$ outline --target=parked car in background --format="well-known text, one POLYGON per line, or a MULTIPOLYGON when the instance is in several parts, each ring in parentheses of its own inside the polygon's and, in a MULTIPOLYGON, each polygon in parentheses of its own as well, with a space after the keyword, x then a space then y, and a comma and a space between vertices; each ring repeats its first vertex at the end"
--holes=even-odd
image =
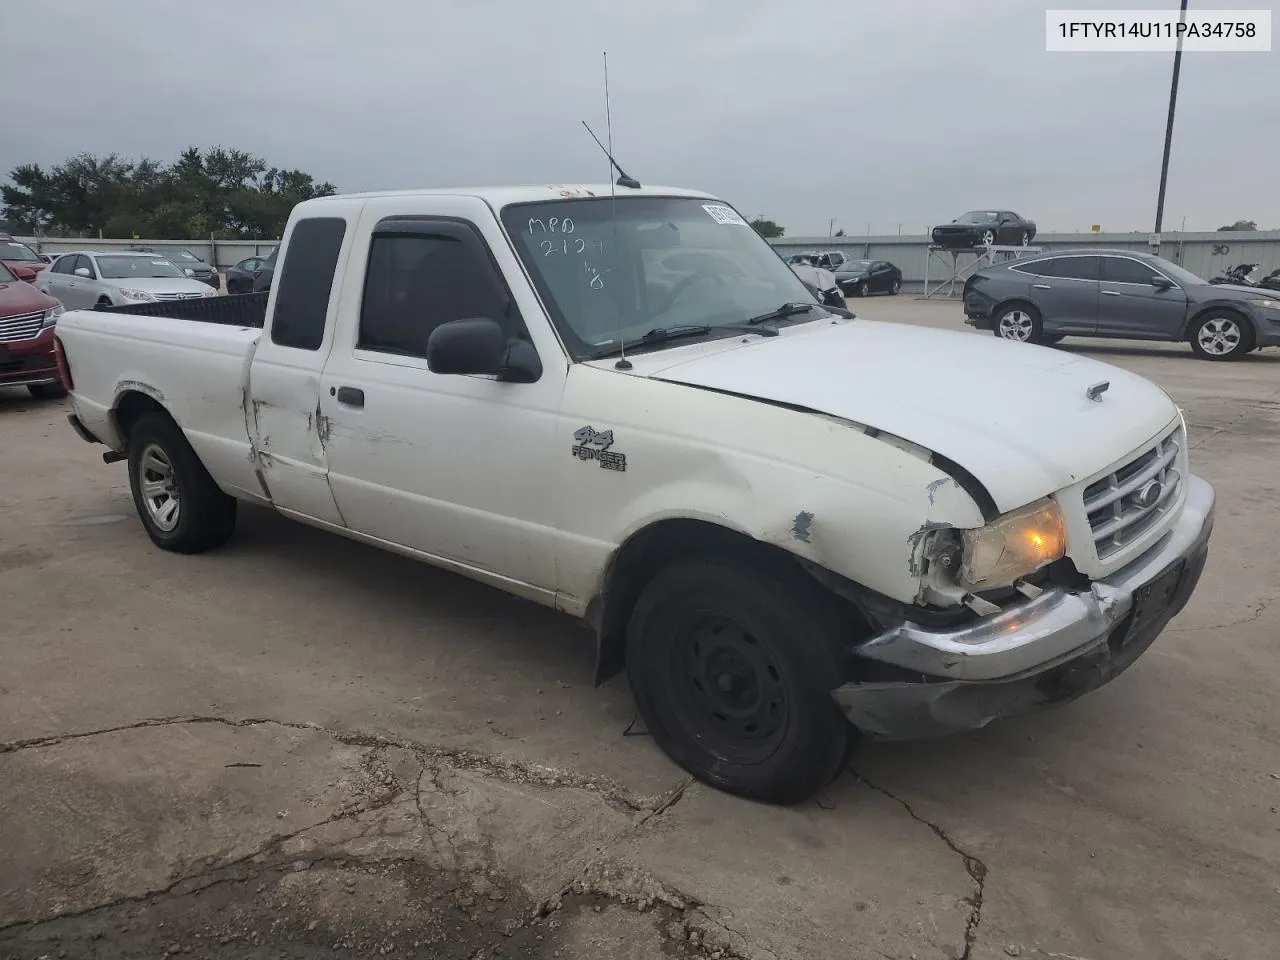
POLYGON ((268 257, 262 256, 255 256, 239 261, 227 270, 226 290, 228 294, 248 293, 254 291, 254 284, 263 273, 268 257))
POLYGON ((881 260, 867 260, 845 260, 834 272, 835 278, 842 293, 846 295, 865 296, 880 293, 895 295, 900 291, 902 280, 902 271, 894 264, 881 260))
POLYGON ((215 267, 188 250, 180 248, 159 248, 147 246, 134 246, 132 250, 159 255, 168 259, 182 270, 186 275, 217 289, 221 286, 220 275, 215 267))
POLYGON ((825 306, 843 309, 847 308, 834 273, 827 269, 806 263, 794 263, 789 265, 792 270, 801 280, 817 300, 825 306))
POLYGON ((846 255, 840 251, 832 251, 816 252, 811 251, 793 254, 783 258, 790 265, 802 264, 833 271, 847 260, 846 255))
POLYGON ((278 247, 264 259, 255 276, 252 287, 252 292, 263 292, 270 291, 276 263, 278 247))
POLYGON ((1054 343, 1066 336, 1076 336, 1188 342, 1196 355, 1207 360, 1235 360, 1259 347, 1280 345, 1280 291, 1211 284, 1174 263, 1151 254, 1118 250, 1091 250, 1087 253, 1058 253, 991 266, 975 273, 964 284, 964 307, 968 324, 993 331, 997 337, 1028 343, 1054 343))
POLYGON ((52 264, 59 254, 46 252, 39 252, 37 255, 41 261, 47 265, 52 264))
POLYGON ((1034 222, 1008 210, 980 210, 967 212, 950 223, 934 227, 931 234, 932 240, 935 245, 950 249, 967 249, 997 245, 1028 245, 1035 236, 1037 227, 1034 222))
POLYGON ((216 291, 208 285, 189 277, 168 259, 154 254, 132 251, 110 252, 77 251, 61 255, 52 267, 39 277, 37 284, 41 291, 56 298, 68 309, 86 309, 101 305, 107 306, 152 301, 189 299, 216 295, 216 291))
POLYGON ((33 281, 37 275, 48 266, 36 252, 23 242, 6 233, 0 233, 0 260, 17 279, 29 282, 33 281))
POLYGON ((9 268, 0 262, 0 386, 26 386, 34 397, 64 397, 66 392, 58 372, 54 335, 55 323, 64 310, 57 300, 43 293, 30 283, 19 280, 9 268))

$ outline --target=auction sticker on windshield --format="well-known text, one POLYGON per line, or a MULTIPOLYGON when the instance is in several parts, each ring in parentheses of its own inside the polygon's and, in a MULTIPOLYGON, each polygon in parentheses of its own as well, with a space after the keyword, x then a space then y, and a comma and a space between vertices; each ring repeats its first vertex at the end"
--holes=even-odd
POLYGON ((739 225, 748 226, 747 222, 732 208, 722 204, 702 204, 703 209, 718 223, 729 225, 739 225))

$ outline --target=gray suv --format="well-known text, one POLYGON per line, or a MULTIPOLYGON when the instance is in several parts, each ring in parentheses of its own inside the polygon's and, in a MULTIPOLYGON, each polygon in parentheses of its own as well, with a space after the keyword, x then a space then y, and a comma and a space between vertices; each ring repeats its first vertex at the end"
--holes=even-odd
POLYGON ((1052 344, 1069 335, 1094 337, 1188 342, 1197 357, 1210 360, 1235 360, 1260 347, 1280 345, 1280 292, 1248 287, 1210 284, 1170 261, 1149 254, 1119 250, 1091 250, 1087 252, 1064 252, 1006 262, 978 271, 964 283, 965 322, 1003 338, 1022 342, 1052 344))

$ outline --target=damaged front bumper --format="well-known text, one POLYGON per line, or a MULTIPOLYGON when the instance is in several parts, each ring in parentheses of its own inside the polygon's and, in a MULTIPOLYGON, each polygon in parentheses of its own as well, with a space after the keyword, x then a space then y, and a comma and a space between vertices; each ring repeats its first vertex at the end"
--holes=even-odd
POLYGON ((1108 682, 1134 662, 1187 602, 1203 571, 1214 520, 1214 488, 1192 475, 1178 524, 1154 547, 1132 563, 1082 592, 1057 587, 1002 613, 955 630, 932 630, 910 623, 901 624, 857 647, 859 655, 922 674, 920 682, 849 683, 832 692, 846 716, 868 737, 886 740, 926 739, 979 728, 996 719, 1029 712, 1052 703, 1071 700, 1108 682))

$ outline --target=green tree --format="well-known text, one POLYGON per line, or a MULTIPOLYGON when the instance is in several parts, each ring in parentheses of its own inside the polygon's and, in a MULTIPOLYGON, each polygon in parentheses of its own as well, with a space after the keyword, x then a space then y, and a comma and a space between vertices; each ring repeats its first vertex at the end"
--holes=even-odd
POLYGON ((113 154, 102 158, 83 153, 47 170, 35 164, 20 165, 10 173, 11 184, 0 185, 1 215, 25 232, 41 233, 88 234, 155 239, 189 239, 213 236, 224 239, 279 237, 294 205, 305 200, 337 192, 332 183, 317 183, 311 175, 299 170, 282 170, 245 151, 218 146, 207 149, 189 147, 169 166, 146 157, 133 162, 113 154))
POLYGON ((1238 220, 1233 223, 1218 228, 1218 232, 1231 231, 1256 231, 1257 227, 1256 222, 1251 220, 1238 220))
POLYGON ((767 239, 781 238, 784 234, 786 230, 780 225, 773 221, 762 216, 758 216, 750 222, 751 226, 763 237, 767 239))

